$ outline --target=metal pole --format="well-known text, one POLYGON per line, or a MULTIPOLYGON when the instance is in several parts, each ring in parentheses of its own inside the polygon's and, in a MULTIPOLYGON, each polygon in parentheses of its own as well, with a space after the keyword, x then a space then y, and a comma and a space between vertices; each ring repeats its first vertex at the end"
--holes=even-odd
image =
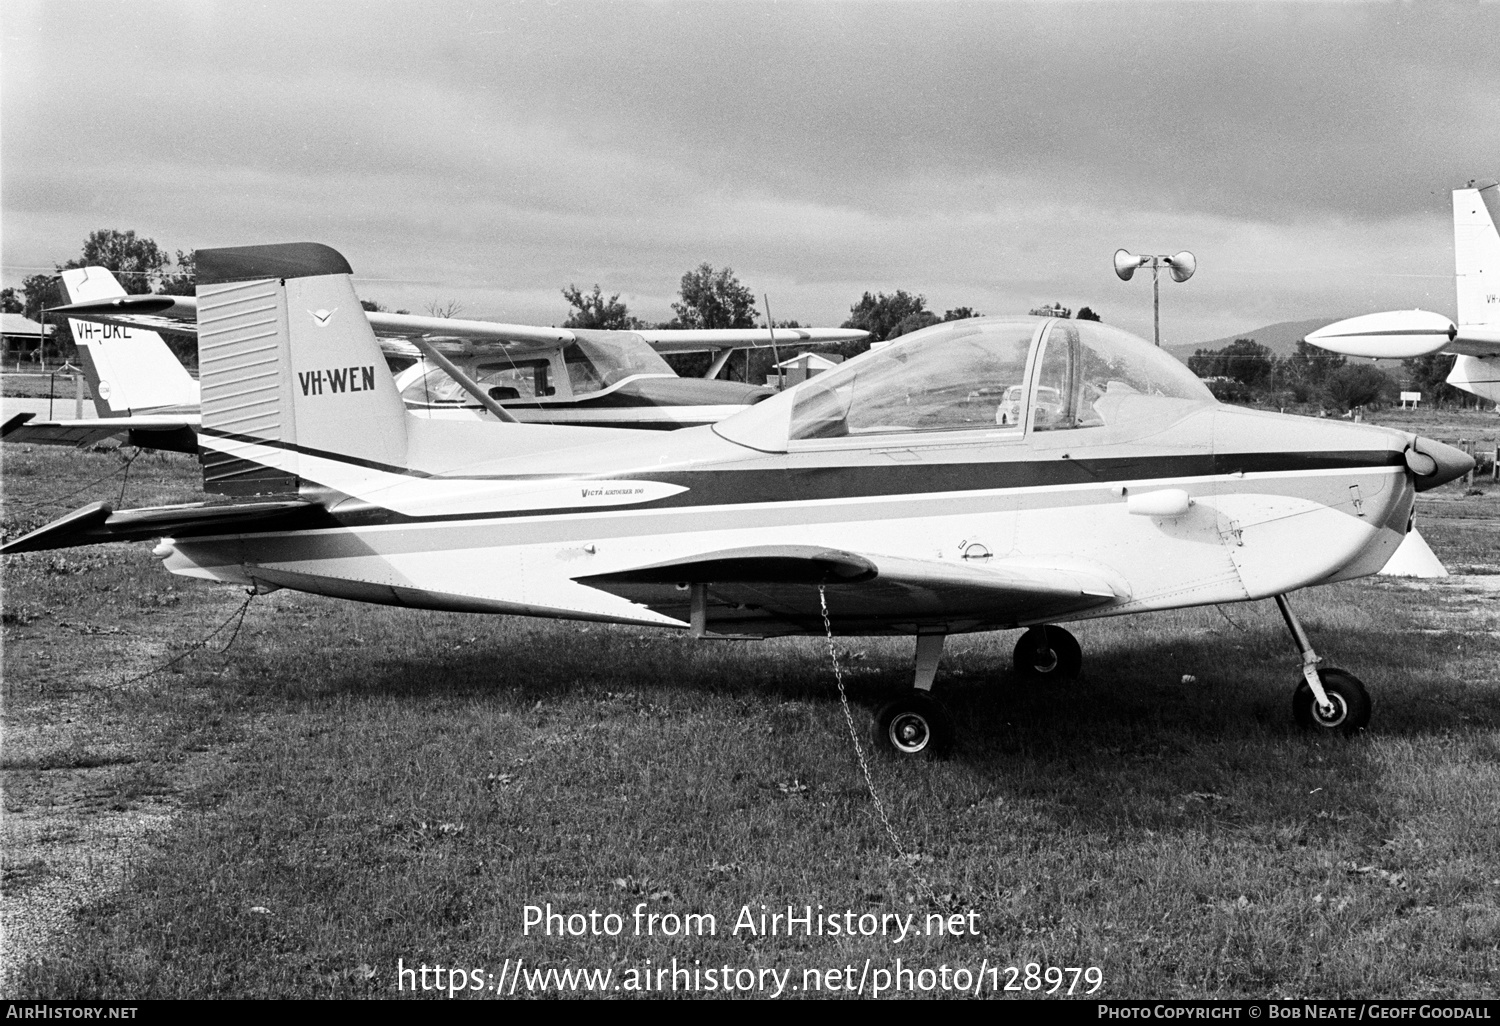
POLYGON ((1159 307, 1159 257, 1152 257, 1153 277, 1153 304, 1155 345, 1160 348, 1159 307))
POLYGON ((770 339, 773 352, 773 358, 777 363, 778 391, 785 389, 785 378, 784 369, 780 366, 779 353, 774 332, 774 323, 769 305, 768 294, 763 294, 763 301, 765 306, 770 339))

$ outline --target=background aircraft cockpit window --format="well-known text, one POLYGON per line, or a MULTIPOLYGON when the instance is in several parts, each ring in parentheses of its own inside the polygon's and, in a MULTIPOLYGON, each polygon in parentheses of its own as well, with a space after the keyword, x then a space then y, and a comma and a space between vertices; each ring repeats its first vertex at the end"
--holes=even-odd
POLYGON ((643 375, 670 376, 676 374, 645 340, 638 336, 622 333, 611 337, 601 332, 587 332, 575 330, 576 341, 564 348, 563 356, 574 396, 604 389, 628 377, 643 375))
POLYGON ((838 370, 827 372, 804 387, 791 415, 790 439, 807 439, 892 433, 1003 429, 1021 425, 1027 355, 1037 326, 1034 320, 984 323, 961 322, 933 327, 838 370))
POLYGON ((1042 431, 1104 426, 1125 396, 1156 397, 1193 401, 1214 401, 1211 393, 1195 375, 1175 359, 1135 335, 1094 322, 1058 321, 1049 328, 1040 359, 1033 413, 1033 430, 1042 431))
POLYGON ((551 363, 546 359, 534 359, 482 364, 478 369, 477 383, 494 395, 495 389, 509 389, 515 392, 514 398, 526 399, 547 397, 555 394, 555 389, 550 383, 551 363))
MULTIPOLYGON (((544 359, 506 361, 487 360, 479 363, 470 370, 475 382, 493 395, 498 388, 504 398, 531 399, 553 395, 555 391, 549 384, 550 362, 544 359)), ((420 405, 447 406, 478 406, 476 400, 460 385, 440 368, 433 366, 406 387, 401 392, 404 401, 420 405)))

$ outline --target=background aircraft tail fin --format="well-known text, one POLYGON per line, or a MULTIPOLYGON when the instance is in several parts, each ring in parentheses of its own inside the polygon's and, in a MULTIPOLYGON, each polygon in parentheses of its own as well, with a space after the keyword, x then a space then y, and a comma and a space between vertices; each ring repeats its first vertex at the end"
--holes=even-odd
MULTIPOLYGON (((200 387, 156 331, 113 324, 101 324, 69 318, 68 323, 79 350, 79 357, 93 393, 96 411, 101 418, 126 416, 164 407, 197 405, 200 387)), ((109 270, 101 267, 71 268, 60 272, 69 304, 126 296, 126 292, 109 270)))
POLYGON ((197 250, 198 333, 203 397, 200 442, 204 449, 204 489, 233 495, 292 491, 305 481, 349 491, 362 475, 403 470, 406 456, 406 412, 352 285, 350 266, 336 250, 314 243, 197 250))
POLYGON ((1493 180, 1472 182, 1469 187, 1453 191, 1455 255, 1455 270, 1457 282, 1458 322, 1461 334, 1467 325, 1500 325, 1500 231, 1500 186, 1493 180))

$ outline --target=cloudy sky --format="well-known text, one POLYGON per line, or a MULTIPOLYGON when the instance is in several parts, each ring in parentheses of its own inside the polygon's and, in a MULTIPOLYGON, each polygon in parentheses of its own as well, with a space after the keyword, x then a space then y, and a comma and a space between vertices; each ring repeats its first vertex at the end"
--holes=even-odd
POLYGON ((1474 177, 1500 177, 1500 4, 876 3, 293 3, 7 2, 0 16, 3 274, 6 285, 75 255, 93 228, 133 229, 169 249, 301 240, 328 242, 350 258, 362 295, 416 311, 455 299, 467 315, 556 324, 568 314, 561 287, 599 283, 648 320, 667 319, 681 273, 703 261, 729 266, 783 318, 837 325, 863 291, 919 291, 937 311, 966 304, 987 313, 1020 312, 1048 300, 1093 305, 1108 321, 1150 336, 1150 282, 1116 280, 1111 252, 1195 252, 1201 270, 1189 283, 1163 285, 1164 342, 1202 341, 1270 322, 1414 306, 1453 313, 1450 189, 1474 177))

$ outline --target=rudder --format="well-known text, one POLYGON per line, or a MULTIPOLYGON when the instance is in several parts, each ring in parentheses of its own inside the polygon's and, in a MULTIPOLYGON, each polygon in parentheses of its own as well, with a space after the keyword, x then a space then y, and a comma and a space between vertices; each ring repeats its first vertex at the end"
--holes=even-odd
POLYGON ((345 490, 367 471, 401 470, 406 458, 406 414, 390 373, 352 285, 350 265, 334 249, 312 243, 197 250, 198 310, 205 490, 235 494, 293 491, 306 481, 345 490))

